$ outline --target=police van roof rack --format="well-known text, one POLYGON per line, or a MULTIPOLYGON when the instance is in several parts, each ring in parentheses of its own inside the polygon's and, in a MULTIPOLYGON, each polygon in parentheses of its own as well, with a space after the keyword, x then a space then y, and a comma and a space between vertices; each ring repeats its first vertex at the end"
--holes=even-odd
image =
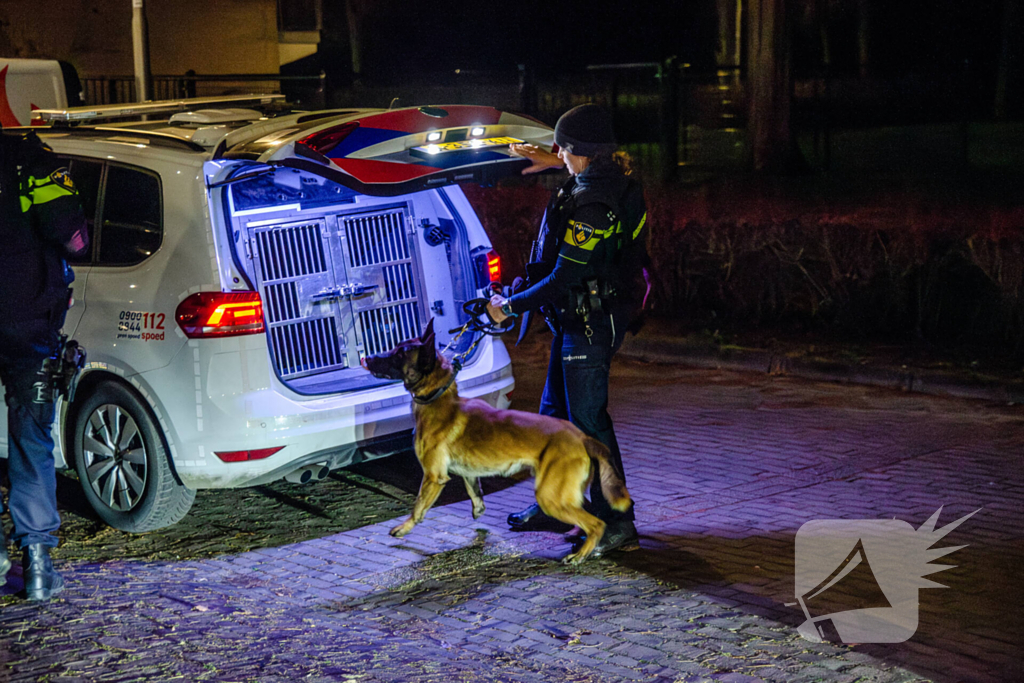
POLYGON ((33 118, 52 124, 68 124, 138 118, 151 115, 162 115, 223 105, 242 106, 267 105, 284 101, 284 94, 250 94, 242 95, 196 98, 189 98, 85 107, 75 107, 64 109, 41 109, 33 112, 33 118))

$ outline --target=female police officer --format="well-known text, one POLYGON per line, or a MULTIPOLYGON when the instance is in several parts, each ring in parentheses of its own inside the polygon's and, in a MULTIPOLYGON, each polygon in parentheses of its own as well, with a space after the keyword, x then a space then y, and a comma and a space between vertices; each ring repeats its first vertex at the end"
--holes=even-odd
MULTIPOLYGON (((621 455, 607 409, 610 362, 629 324, 627 302, 633 299, 622 290, 630 284, 620 275, 617 254, 626 238, 644 226, 622 228, 625 214, 644 215, 642 192, 613 157, 616 147, 610 116, 597 105, 585 104, 567 111, 556 123, 554 139, 559 149, 557 156, 530 145, 513 145, 512 152, 534 162, 524 173, 565 165, 571 176, 549 203, 529 270, 530 287, 505 299, 499 295, 492 298, 487 312, 497 321, 540 308, 555 333, 540 413, 569 420, 610 448, 613 464, 623 473, 621 455)), ((606 533, 594 552, 594 557, 615 549, 625 550, 638 548, 633 508, 621 513, 612 510, 602 495, 598 476, 591 485, 591 512, 607 523, 606 533)), ((536 504, 509 516, 509 526, 520 531, 538 527, 545 516, 536 504)))

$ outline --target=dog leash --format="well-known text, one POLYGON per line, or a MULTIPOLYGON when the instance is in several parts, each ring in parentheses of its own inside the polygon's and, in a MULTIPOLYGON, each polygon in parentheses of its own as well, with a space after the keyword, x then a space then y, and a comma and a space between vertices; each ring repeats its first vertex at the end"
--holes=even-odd
POLYGON ((509 324, 502 325, 493 321, 487 313, 488 300, 483 298, 466 301, 463 305, 463 311, 470 317, 463 325, 449 330, 450 334, 456 334, 442 350, 442 354, 446 353, 466 332, 471 330, 480 333, 467 350, 452 357, 451 361, 453 369, 456 374, 461 370, 463 361, 470 355, 485 335, 498 336, 512 329, 515 320, 509 317, 509 324), (480 317, 486 317, 487 322, 482 321, 480 317))
POLYGON ((491 320, 486 311, 488 300, 483 298, 469 300, 463 304, 463 309, 470 317, 463 325, 449 330, 450 335, 458 332, 441 351, 442 356, 469 330, 480 333, 468 348, 463 352, 455 355, 451 358, 452 376, 446 384, 426 397, 413 396, 413 400, 418 404, 425 405, 434 402, 454 384, 457 375, 462 369, 464 360, 469 356, 486 335, 497 336, 513 328, 515 322, 510 318, 511 324, 502 325, 491 320), (487 317, 488 322, 482 322, 481 316, 487 317))
MULTIPOLYGON (((470 346, 466 351, 452 357, 451 364, 453 372, 450 378, 446 384, 426 397, 413 396, 414 402, 421 405, 426 405, 434 402, 450 388, 454 383, 458 373, 462 368, 462 362, 473 350, 483 338, 481 334, 470 346)), ((450 332, 459 331, 441 351, 442 356, 468 329, 472 326, 473 318, 460 328, 453 328, 450 332)))

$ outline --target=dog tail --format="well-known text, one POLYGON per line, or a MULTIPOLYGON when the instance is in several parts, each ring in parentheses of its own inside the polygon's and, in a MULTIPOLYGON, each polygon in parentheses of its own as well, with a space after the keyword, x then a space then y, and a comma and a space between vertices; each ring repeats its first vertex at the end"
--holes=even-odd
POLYGON ((607 447, 596 439, 589 437, 584 437, 584 444, 589 456, 598 462, 601 488, 605 498, 613 509, 620 512, 626 511, 633 504, 623 478, 616 470, 609 458, 610 453, 607 447))

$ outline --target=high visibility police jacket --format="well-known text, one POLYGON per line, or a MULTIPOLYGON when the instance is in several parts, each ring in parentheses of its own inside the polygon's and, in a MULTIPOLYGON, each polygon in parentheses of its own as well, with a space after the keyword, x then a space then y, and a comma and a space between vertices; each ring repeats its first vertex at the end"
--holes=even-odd
POLYGON ((40 319, 62 320, 68 301, 68 286, 74 277, 65 260, 66 256, 84 253, 88 242, 87 226, 77 192, 68 174, 65 162, 57 157, 35 134, 11 131, 0 133, 0 325, 40 319))
MULTIPOLYGON (((568 180, 549 205, 544 217, 539 240, 539 261, 553 266, 549 273, 537 282, 531 282, 529 288, 508 298, 512 312, 518 314, 550 305, 561 322, 572 321, 573 313, 570 303, 570 291, 595 276, 599 281, 620 284, 616 258, 625 237, 620 213, 625 213, 620 205, 630 181, 614 160, 598 157, 578 176, 568 180)), ((631 213, 644 214, 642 192, 636 192, 640 207, 631 207, 631 213)))

